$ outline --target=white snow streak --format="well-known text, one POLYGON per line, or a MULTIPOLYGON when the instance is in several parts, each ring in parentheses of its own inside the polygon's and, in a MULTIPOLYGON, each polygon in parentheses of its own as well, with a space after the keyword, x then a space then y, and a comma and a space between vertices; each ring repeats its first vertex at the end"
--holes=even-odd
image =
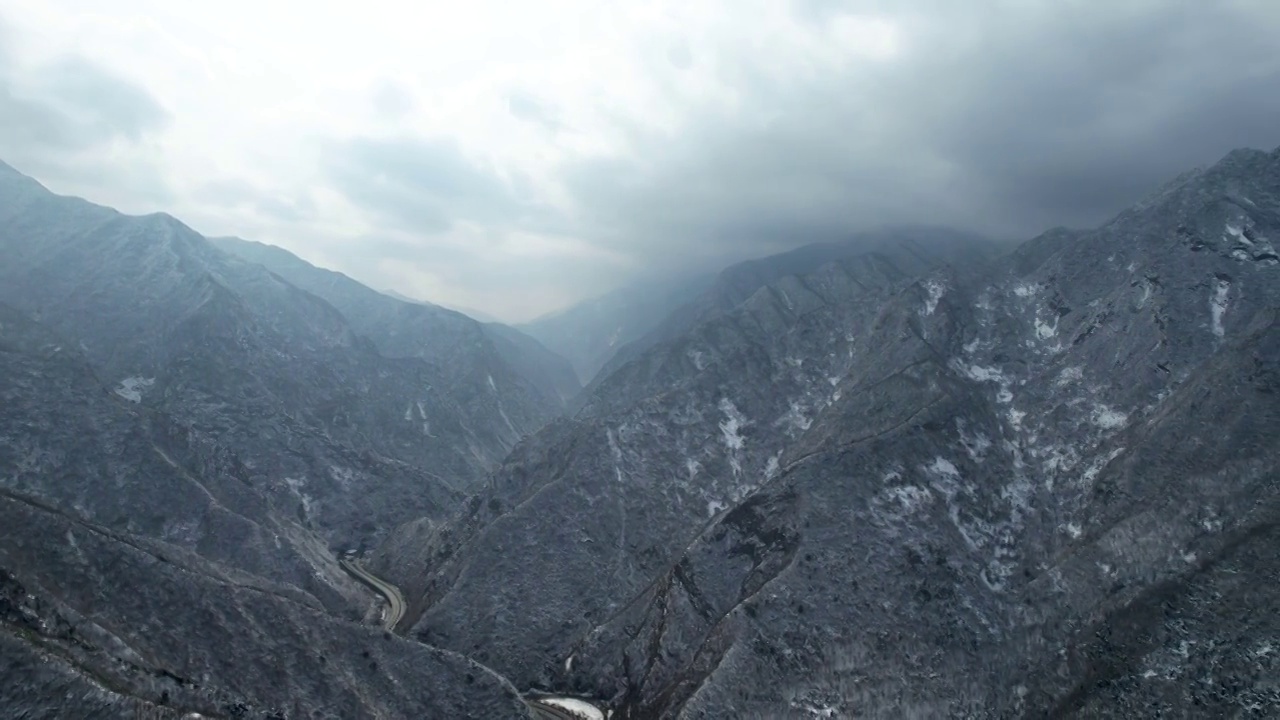
POLYGON ((701 468, 699 461, 687 457, 685 465, 689 480, 693 480, 701 468))
POLYGON ((1230 287, 1230 281, 1218 279, 1215 287, 1214 294, 1210 301, 1212 329, 1213 334, 1219 338, 1223 338, 1225 333, 1222 321, 1228 307, 1228 299, 1230 287))
POLYGON ((719 404, 719 409, 726 415, 726 419, 719 423, 723 441, 729 454, 729 461, 735 475, 741 475, 741 462, 738 456, 745 444, 744 439, 740 433, 741 428, 748 424, 745 418, 728 398, 722 398, 719 404))
POLYGON ((767 479, 771 479, 776 476, 779 471, 779 455, 775 455, 770 457, 766 464, 764 474, 767 479))
POLYGON ((561 708, 581 717, 585 720, 605 720, 605 716, 602 711, 589 703, 575 698, 559 697, 545 697, 537 699, 539 702, 561 708))

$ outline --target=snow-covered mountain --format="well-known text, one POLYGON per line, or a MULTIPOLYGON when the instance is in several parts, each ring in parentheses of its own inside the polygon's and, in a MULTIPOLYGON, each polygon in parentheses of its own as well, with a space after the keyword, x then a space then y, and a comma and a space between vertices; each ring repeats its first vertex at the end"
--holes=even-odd
POLYGON ((597 383, 575 421, 556 423, 519 448, 465 513, 430 533, 398 533, 385 547, 377 567, 408 589, 417 638, 478 657, 519 684, 593 696, 624 717, 1006 716, 1176 714, 1194 706, 1213 716, 1280 707, 1274 686, 1280 637, 1274 544, 1280 539, 1280 401, 1280 263, 1280 152, 1236 151, 1210 169, 1189 173, 1095 231, 1050 231, 1007 255, 983 262, 954 262, 923 272, 874 251, 771 282, 736 306, 650 348, 597 383))
POLYGON ((434 355, 421 343, 416 352, 386 353, 331 304, 261 266, 225 252, 166 214, 133 218, 82 200, 57 196, 7 166, 0 166, 0 483, 0 566, 4 571, 4 657, 39 661, 6 669, 5 707, 37 707, 48 693, 82 695, 85 704, 63 706, 69 715, 120 714, 122 705, 177 707, 214 716, 274 717, 295 707, 326 707, 345 716, 436 714, 470 706, 521 709, 509 688, 464 659, 397 640, 390 643, 349 621, 363 617, 371 599, 338 565, 337 551, 373 547, 399 524, 445 518, 523 436, 555 414, 562 401, 505 362, 477 324, 459 315, 452 320, 470 334, 434 355), (401 667, 422 663, 413 680, 367 670, 379 663, 401 667), (459 678, 483 676, 473 691, 459 678))
POLYGON ((546 692, 620 718, 815 717, 1268 717, 1280 709, 1280 560, 1280 185, 1280 152, 1240 151, 1178 178, 1096 230, 1051 230, 1011 250, 951 230, 894 228, 743 265, 651 295, 621 325, 617 308, 563 321, 560 341, 385 296, 274 248, 236 240, 210 242, 169 216, 132 217, 53 193, 0 165, 0 705, 34 717, 531 717, 546 692), (351 549, 371 575, 398 587, 396 627, 382 631, 376 602, 338 560, 351 549), (569 367, 539 342, 567 355, 591 385, 580 395, 569 367))

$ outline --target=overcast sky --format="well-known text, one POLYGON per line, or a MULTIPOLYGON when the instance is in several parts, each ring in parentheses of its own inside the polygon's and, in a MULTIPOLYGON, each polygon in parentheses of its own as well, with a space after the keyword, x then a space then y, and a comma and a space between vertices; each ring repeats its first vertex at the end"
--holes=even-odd
POLYGON ((1277 0, 616 0, 384 0, 287 2, 282 0, 0 0, 0 157, 54 189, 134 212, 168 211, 207 235, 234 235, 276 244, 377 287, 518 321, 648 275, 697 270, 887 223, 945 224, 1005 236, 1030 236, 1052 225, 1094 225, 1185 169, 1210 163, 1236 146, 1280 146, 1280 4, 1277 0))

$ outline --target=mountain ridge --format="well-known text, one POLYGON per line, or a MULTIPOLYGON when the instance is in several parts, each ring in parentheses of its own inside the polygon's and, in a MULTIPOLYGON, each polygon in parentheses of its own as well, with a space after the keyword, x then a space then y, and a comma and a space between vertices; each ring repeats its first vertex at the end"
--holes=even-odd
POLYGON ((519 684, 597 697, 622 717, 987 713, 1031 716, 1058 711, 1125 713, 1125 708, 1231 707, 1233 695, 1200 690, 1187 680, 1224 662, 1232 669, 1221 681, 1266 705, 1269 662, 1243 663, 1255 648, 1227 640, 1242 626, 1270 636, 1276 624, 1253 616, 1274 594, 1233 589, 1229 574, 1199 573, 1220 563, 1264 586, 1276 565, 1258 555, 1276 525, 1280 459, 1262 438, 1280 425, 1273 397, 1280 302, 1272 240, 1280 233, 1279 151, 1234 152, 1209 169, 1183 177, 1093 231, 1053 230, 974 268, 943 267, 886 283, 863 300, 821 301, 827 287, 865 293, 879 258, 863 255, 856 275, 842 277, 839 265, 762 289, 734 310, 656 346, 602 379, 581 414, 522 443, 463 514, 419 538, 398 537, 375 557, 381 571, 417 593, 414 632, 424 641, 475 653, 519 684), (1123 633, 1128 612, 1162 639, 1149 646, 1130 633, 1116 646, 1095 644, 1093 632, 1123 633), (1177 617, 1163 619, 1145 597, 1174 597, 1177 617), (1211 598, 1215 591, 1240 601, 1201 611, 1190 597, 1211 598), (1181 660, 1178 647, 1201 648, 1181 660))

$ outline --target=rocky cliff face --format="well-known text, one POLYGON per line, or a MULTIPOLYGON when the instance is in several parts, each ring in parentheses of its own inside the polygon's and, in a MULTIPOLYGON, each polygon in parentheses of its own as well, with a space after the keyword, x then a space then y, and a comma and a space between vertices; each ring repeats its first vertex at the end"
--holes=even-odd
POLYGON ((379 568, 408 587, 417 637, 480 658, 518 683, 594 695, 625 717, 1011 716, 1270 713, 1280 710, 1276 598, 1277 446, 1273 439, 1280 424, 1280 270, 1274 244, 1280 235, 1280 152, 1237 151, 1210 169, 1188 174, 1096 231, 1051 231, 1004 257, 973 267, 952 265, 919 274, 877 254, 827 264, 815 272, 771 283, 734 309, 656 345, 600 382, 576 421, 555 424, 518 448, 462 515, 441 528, 407 528, 386 544, 379 568))

